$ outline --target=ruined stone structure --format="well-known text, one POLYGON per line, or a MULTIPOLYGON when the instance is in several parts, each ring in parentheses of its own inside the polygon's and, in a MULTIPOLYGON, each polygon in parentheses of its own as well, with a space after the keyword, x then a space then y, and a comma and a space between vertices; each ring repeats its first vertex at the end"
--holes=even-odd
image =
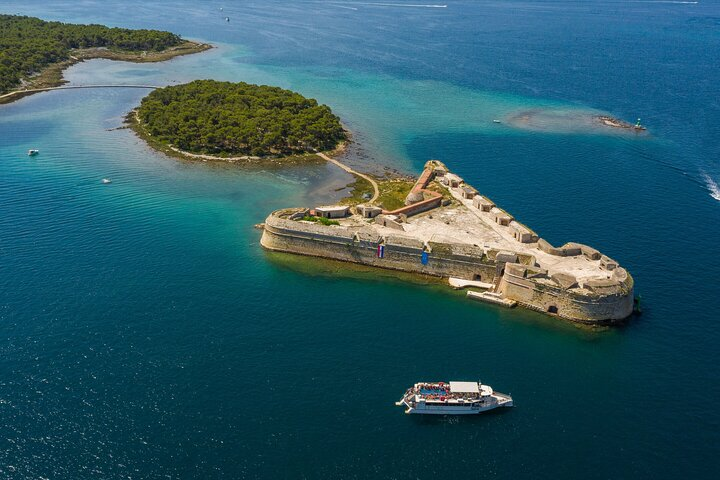
MULTIPOLYGON (((368 216, 368 205, 358 209, 358 213, 340 220, 340 225, 325 225, 301 220, 309 209, 287 209, 274 212, 266 219, 261 243, 266 249, 327 258, 441 277, 453 277, 492 285, 489 293, 496 297, 531 309, 583 323, 610 323, 627 318, 633 311, 633 278, 618 263, 590 247, 575 243, 568 243, 557 249, 492 202, 476 192, 439 162, 432 161, 427 164, 422 188, 427 187, 429 177, 445 181, 450 202, 434 202, 432 210, 420 209, 417 213, 409 209, 401 215, 386 213, 373 217, 368 216)), ((408 206, 427 201, 417 196, 409 199, 408 206)))

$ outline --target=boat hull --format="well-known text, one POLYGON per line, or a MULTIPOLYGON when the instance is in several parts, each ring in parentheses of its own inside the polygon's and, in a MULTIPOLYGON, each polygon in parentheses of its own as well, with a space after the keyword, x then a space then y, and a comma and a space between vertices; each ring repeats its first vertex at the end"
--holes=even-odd
POLYGON ((416 408, 408 407, 405 413, 410 414, 441 415, 467 415, 478 414, 501 407, 510 407, 513 405, 495 405, 477 408, 469 407, 442 407, 420 408, 416 408))
POLYGON ((483 404, 479 403, 468 405, 436 404, 428 404, 424 402, 417 403, 404 399, 396 403, 399 406, 403 405, 407 407, 405 413, 410 414, 447 415, 468 415, 477 414, 503 407, 513 407, 513 402, 510 396, 494 397, 495 402, 483 404))

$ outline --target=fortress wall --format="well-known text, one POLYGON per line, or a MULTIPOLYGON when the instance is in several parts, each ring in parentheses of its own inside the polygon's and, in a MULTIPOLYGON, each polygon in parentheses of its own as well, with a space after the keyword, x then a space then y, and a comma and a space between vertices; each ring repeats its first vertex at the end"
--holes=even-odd
POLYGON ((583 254, 580 244, 570 243, 565 244, 563 247, 559 248, 553 247, 550 243, 540 237, 537 241, 538 243, 537 248, 542 251, 551 255, 564 257, 571 256, 578 256, 583 254))
POLYGON ((343 237, 337 238, 326 235, 310 235, 283 227, 268 219, 261 240, 261 245, 266 249, 346 261, 388 269, 392 269, 441 277, 457 277, 471 279, 479 277, 484 281, 490 281, 495 274, 495 265, 484 264, 481 258, 451 255, 447 256, 429 253, 427 265, 422 264, 422 249, 390 244, 385 246, 383 259, 377 256, 378 243, 366 241, 356 242, 345 242, 343 237))
POLYGON ((554 313, 561 317, 580 322, 595 323, 601 321, 615 321, 625 319, 633 312, 633 292, 631 283, 620 285, 611 293, 604 295, 587 295, 563 289, 558 286, 549 285, 514 275, 510 269, 506 269, 505 273, 500 282, 498 291, 508 298, 516 301, 527 308, 546 313, 554 313))
POLYGON ((490 282, 505 267, 497 291, 509 299, 515 300, 524 307, 545 313, 553 313, 570 320, 591 323, 624 319, 633 312, 633 280, 624 269, 616 272, 614 284, 593 291, 572 289, 567 290, 550 283, 547 278, 525 278, 525 268, 513 268, 513 264, 498 264, 480 255, 475 256, 461 251, 453 252, 451 248, 435 248, 428 256, 427 265, 421 263, 423 248, 411 243, 394 245, 390 237, 384 248, 384 258, 377 257, 378 242, 366 239, 357 240, 352 229, 301 224, 270 215, 266 221, 260 244, 266 249, 351 262, 371 266, 441 277, 456 277, 490 282))

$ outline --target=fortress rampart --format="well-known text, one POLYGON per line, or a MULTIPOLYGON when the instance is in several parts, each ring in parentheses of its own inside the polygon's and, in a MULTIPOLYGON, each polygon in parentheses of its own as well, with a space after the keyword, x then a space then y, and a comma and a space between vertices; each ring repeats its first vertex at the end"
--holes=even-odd
MULTIPOLYGON (((497 271, 495 263, 479 255, 473 255, 462 251, 455 253, 451 251, 428 256, 427 264, 422 264, 422 256, 426 246, 420 241, 414 242, 402 237, 395 237, 391 235, 380 237, 373 232, 312 224, 307 224, 298 229, 298 222, 282 218, 282 211, 275 213, 266 219, 260 244, 266 249, 334 259, 378 267, 441 277, 459 276, 473 278, 492 279, 497 271), (383 245, 382 258, 378 254, 378 248, 383 245)), ((452 245, 444 245, 447 249, 452 249, 452 245)))
MULTIPOLYGON (((633 311, 633 280, 629 273, 615 262, 591 247, 575 243, 568 243, 559 248, 554 247, 523 226, 531 237, 520 235, 510 222, 503 222, 489 209, 482 208, 490 202, 483 197, 473 205, 472 197, 464 196, 457 186, 457 194, 465 203, 459 206, 442 207, 409 220, 399 220, 391 227, 384 224, 382 219, 376 224, 374 219, 356 215, 340 221, 340 225, 327 225, 303 220, 309 209, 287 209, 274 212, 266 219, 261 244, 266 249, 350 262, 383 268, 447 278, 453 277, 492 287, 489 291, 494 295, 513 301, 524 307, 582 323, 611 323, 627 318, 633 311), (455 227, 440 215, 445 210, 471 238, 453 237, 455 227), (466 208, 478 209, 469 216, 466 208), (439 226, 440 235, 430 228, 439 226), (485 222, 478 212, 489 217, 485 222), (459 214, 467 215, 457 220, 459 214)), ((502 219, 510 215, 502 211, 502 219)))

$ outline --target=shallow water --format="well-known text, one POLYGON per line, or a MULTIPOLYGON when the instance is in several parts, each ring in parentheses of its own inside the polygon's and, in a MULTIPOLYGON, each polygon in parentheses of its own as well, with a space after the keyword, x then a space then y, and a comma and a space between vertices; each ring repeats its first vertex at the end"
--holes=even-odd
POLYGON ((58 91, 35 95, 0 108, 0 472, 9 478, 369 477, 420 478, 441 475, 574 478, 712 476, 720 417, 712 403, 719 397, 716 311, 720 294, 714 261, 719 231, 720 115, 716 86, 720 12, 715 4, 448 1, 446 8, 377 5, 372 2, 89 2, 5 1, 0 10, 69 21, 168 29, 218 45, 213 51, 160 64, 134 64, 97 60, 73 66, 65 76, 73 83, 172 83, 201 78, 267 83, 297 90, 330 105, 355 134, 349 162, 367 170, 417 172, 428 158, 438 158, 553 244, 576 240, 596 247, 630 269, 643 300, 644 315, 620 329, 583 329, 535 313, 471 303, 436 283, 261 251, 256 224, 275 208, 329 201, 351 179, 327 165, 274 172, 178 161, 153 153, 126 129, 115 130, 145 92, 127 89, 58 91), (515 397, 516 408, 475 418, 408 418, 393 404, 413 381, 478 378, 515 397), (599 112, 648 125, 648 135, 579 128, 580 119, 599 112), (541 128, 516 128, 505 119, 526 111, 541 112, 541 128), (36 158, 26 157, 29 147, 42 150, 36 158))

